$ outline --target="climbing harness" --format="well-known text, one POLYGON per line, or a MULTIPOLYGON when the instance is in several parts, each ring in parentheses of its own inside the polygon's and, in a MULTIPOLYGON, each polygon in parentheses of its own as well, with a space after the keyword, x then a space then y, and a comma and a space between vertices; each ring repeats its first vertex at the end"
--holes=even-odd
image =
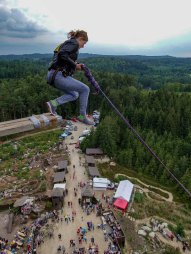
POLYGON ((156 159, 157 159, 166 170, 169 174, 177 183, 189 196, 191 199, 191 193, 177 178, 169 169, 157 155, 148 145, 137 132, 132 126, 129 122, 127 118, 124 117, 124 116, 117 108, 112 102, 106 95, 101 88, 97 82, 94 78, 89 69, 84 65, 82 66, 84 73, 88 80, 92 85, 95 89, 97 91, 102 93, 102 94, 112 107, 118 115, 125 123, 134 134, 137 138, 145 147, 152 155, 156 159))

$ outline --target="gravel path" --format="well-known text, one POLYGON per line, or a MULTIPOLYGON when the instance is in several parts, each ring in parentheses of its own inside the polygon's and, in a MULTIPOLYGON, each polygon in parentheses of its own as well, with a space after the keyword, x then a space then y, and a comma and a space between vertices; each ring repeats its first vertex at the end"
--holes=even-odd
MULTIPOLYGON (((85 247, 86 251, 89 246, 91 237, 93 236, 95 240, 95 244, 98 244, 99 248, 99 253, 103 253, 107 249, 108 243, 104 241, 104 235, 102 230, 97 228, 97 225, 101 223, 100 217, 96 217, 95 212, 87 216, 79 205, 78 202, 78 198, 81 197, 81 191, 79 186, 78 188, 78 182, 87 182, 88 178, 86 172, 84 175, 85 168, 81 162, 85 162, 84 159, 84 155, 80 154, 76 148, 75 150, 75 144, 69 145, 71 141, 73 143, 77 141, 79 136, 84 129, 88 128, 87 126, 80 123, 74 123, 78 127, 78 131, 73 131, 72 135, 75 137, 71 140, 70 136, 66 138, 66 143, 68 146, 70 156, 71 164, 69 167, 69 172, 66 176, 66 186, 68 190, 68 196, 65 197, 64 204, 64 209, 62 214, 60 210, 60 218, 64 218, 65 215, 72 215, 72 211, 76 211, 76 215, 73 222, 66 223, 65 221, 61 222, 55 223, 54 228, 54 238, 50 239, 45 239, 45 243, 41 245, 38 249, 38 254, 45 254, 49 253, 52 254, 57 253, 57 247, 60 245, 64 245, 68 254, 72 253, 73 248, 70 245, 70 239, 75 240, 77 247, 85 247), (78 236, 76 232, 78 227, 87 227, 87 221, 92 221, 95 226, 95 229, 87 232, 87 243, 83 242, 79 246, 78 236), (74 188, 78 189, 77 197, 74 196, 74 188), (58 240, 58 236, 59 232, 62 236, 62 240, 58 240), (72 202, 72 208, 68 206, 68 201, 72 202), (76 165, 74 170, 73 165, 76 165), (74 173, 75 176, 73 180, 74 173), (81 160, 78 158, 81 157, 81 160)), ((100 191, 96 191, 95 196, 101 196, 100 191)))

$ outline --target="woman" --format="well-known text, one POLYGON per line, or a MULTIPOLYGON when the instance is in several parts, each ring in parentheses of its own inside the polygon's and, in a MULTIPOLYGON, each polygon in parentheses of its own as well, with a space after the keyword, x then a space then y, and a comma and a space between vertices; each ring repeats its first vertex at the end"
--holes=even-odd
POLYGON ((60 90, 64 92, 64 95, 55 99, 46 102, 49 111, 52 115, 56 115, 57 106, 61 105, 70 101, 75 101, 79 96, 80 104, 80 115, 78 116, 78 120, 86 124, 91 125, 95 124, 87 118, 86 113, 87 106, 90 88, 88 86, 72 77, 76 70, 82 70, 83 64, 75 62, 77 61, 79 49, 84 47, 88 40, 87 32, 80 30, 76 31, 70 31, 68 34, 68 40, 67 40, 55 49, 53 59, 49 68, 47 76, 47 80, 49 84, 60 90))

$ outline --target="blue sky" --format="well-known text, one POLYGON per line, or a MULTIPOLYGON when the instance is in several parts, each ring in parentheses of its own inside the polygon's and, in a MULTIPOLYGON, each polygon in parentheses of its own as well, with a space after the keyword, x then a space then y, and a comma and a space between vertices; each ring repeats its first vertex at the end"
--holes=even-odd
POLYGON ((67 32, 74 29, 82 29, 87 31, 89 36, 89 41, 84 49, 81 50, 82 53, 115 54, 167 55, 186 57, 191 57, 191 17, 190 13, 191 1, 187 0, 94 0, 74 0, 70 1, 62 0, 0 0, 0 54, 48 53, 52 53, 53 49, 60 43, 66 39, 67 32))

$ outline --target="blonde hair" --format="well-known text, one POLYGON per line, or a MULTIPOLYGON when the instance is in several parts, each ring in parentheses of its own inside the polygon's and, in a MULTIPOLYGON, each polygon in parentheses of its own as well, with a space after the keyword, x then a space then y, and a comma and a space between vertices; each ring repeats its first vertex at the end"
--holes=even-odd
POLYGON ((68 39, 73 38, 77 38, 81 37, 85 40, 83 41, 88 41, 88 36, 86 31, 82 30, 74 30, 76 31, 72 30, 67 34, 68 39))

